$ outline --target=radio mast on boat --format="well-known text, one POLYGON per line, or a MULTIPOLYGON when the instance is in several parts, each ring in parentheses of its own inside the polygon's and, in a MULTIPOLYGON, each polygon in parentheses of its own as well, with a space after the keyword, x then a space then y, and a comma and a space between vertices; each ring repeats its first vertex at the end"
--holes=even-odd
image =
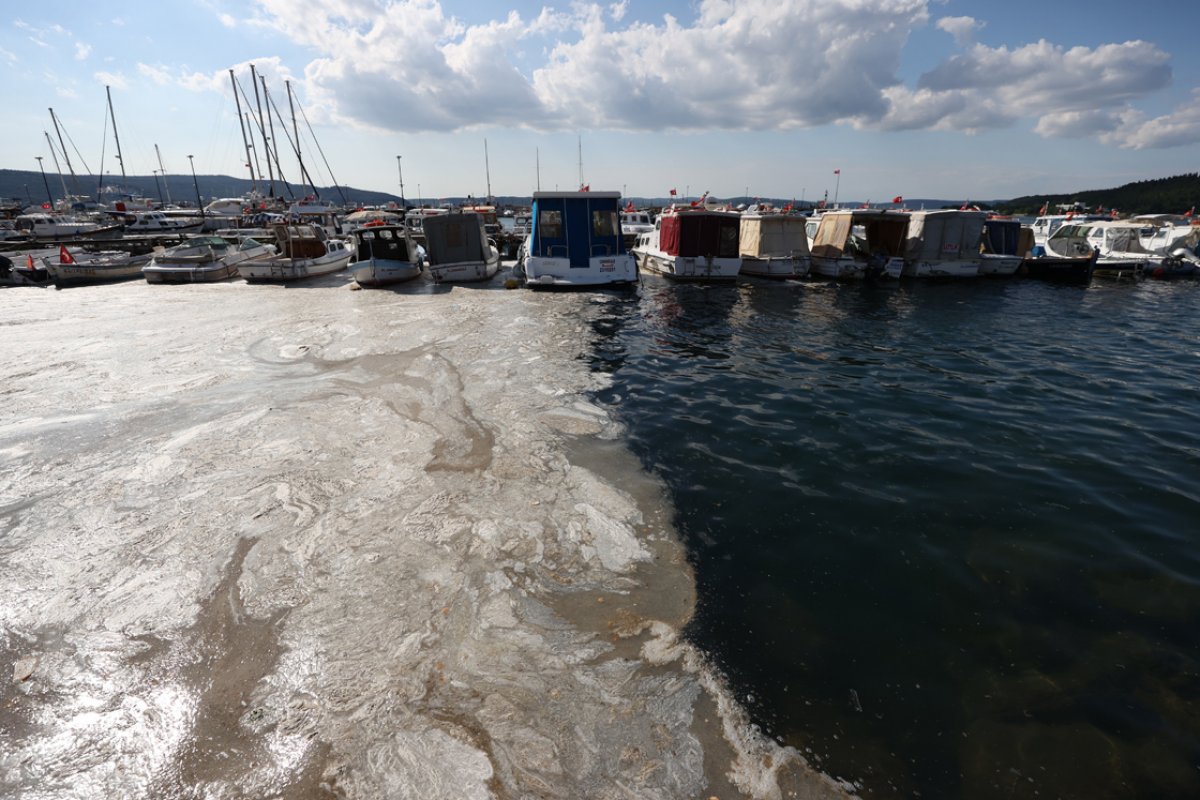
POLYGON ((581 190, 584 185, 582 166, 582 145, 581 134, 578 138, 578 161, 579 181, 578 185, 581 190))
POLYGON ((263 141, 268 168, 269 184, 269 196, 274 197, 275 193, 275 185, 274 169, 271 162, 271 142, 268 138, 266 129, 263 119, 262 103, 259 88, 259 82, 254 63, 250 65, 251 78, 254 86, 257 109, 257 120, 260 136, 263 141))
POLYGON ((55 170, 59 176, 64 198, 68 196, 65 178, 62 172, 53 143, 49 135, 48 131, 44 131, 45 136, 53 158, 55 166, 55 170))
POLYGON ((48 109, 59 141, 59 145, 64 155, 64 160, 68 170, 72 177, 72 185, 77 195, 79 192, 78 181, 63 141, 62 132, 57 117, 54 112, 52 107, 48 109))

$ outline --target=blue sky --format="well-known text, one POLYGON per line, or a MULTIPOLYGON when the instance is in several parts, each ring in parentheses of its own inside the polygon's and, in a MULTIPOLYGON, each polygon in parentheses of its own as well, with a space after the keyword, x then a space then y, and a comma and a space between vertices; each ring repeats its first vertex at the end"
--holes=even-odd
MULTIPOLYGON (((22 4, 0 26, 0 63, 6 64, 6 112, 0 124, 0 168, 33 169, 40 154, 52 165, 46 137, 52 106, 88 167, 118 173, 111 132, 105 137, 105 84, 111 87, 127 172, 148 176, 156 166, 155 143, 169 172, 186 174, 191 153, 198 173, 248 176, 228 70, 252 93, 247 65, 256 64, 286 118, 284 79, 290 79, 330 169, 302 130, 302 151, 321 184, 332 174, 341 184, 399 193, 398 154, 409 199, 486 193, 485 138, 493 194, 524 194, 541 188, 576 188, 581 141, 584 183, 640 196, 710 192, 719 197, 748 194, 779 197, 890 200, 892 196, 993 199, 1032 193, 1097 188, 1194 171, 1200 167, 1200 49, 1194 44, 1200 8, 1190 3, 1058 3, 913 0, 717 0, 546 4, 524 0, 486 4, 456 0, 211 0, 106 4, 67 1, 50 5, 22 4)), ((285 176, 297 184, 299 169, 276 122, 285 176)))

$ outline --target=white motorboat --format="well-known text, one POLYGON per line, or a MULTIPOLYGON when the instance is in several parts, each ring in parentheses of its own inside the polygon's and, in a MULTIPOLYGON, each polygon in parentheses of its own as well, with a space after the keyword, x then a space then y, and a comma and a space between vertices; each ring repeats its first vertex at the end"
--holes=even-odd
POLYGON ((772 278, 797 278, 808 274, 811 264, 808 237, 806 231, 807 218, 768 210, 761 210, 755 205, 741 215, 739 238, 739 248, 742 261, 741 274, 772 278))
POLYGON ((345 269, 351 257, 351 252, 343 241, 329 238, 323 227, 310 225, 277 224, 272 227, 276 240, 276 254, 239 265, 239 274, 249 282, 280 281, 293 281, 329 274, 345 269))
POLYGON ((219 281, 235 277, 239 274, 239 267, 248 262, 268 257, 275 252, 275 247, 252 239, 246 239, 233 243, 221 237, 208 235, 190 239, 183 243, 155 254, 143 272, 148 283, 182 283, 219 281))
POLYGON ((59 248, 58 260, 46 256, 41 261, 57 289, 73 286, 88 285, 115 282, 134 279, 142 277, 143 269, 151 259, 151 254, 136 255, 120 252, 83 259, 76 259, 64 246, 59 248))
POLYGON ((125 232, 132 234, 147 234, 151 233, 166 234, 179 234, 199 231, 204 224, 204 220, 199 217, 190 217, 168 216, 160 211, 138 211, 130 213, 134 220, 125 224, 125 232))
POLYGON ((1137 238, 1137 227, 1127 226, 1115 250, 1110 242, 1108 256, 1104 254, 1104 246, 1109 236, 1109 229, 1113 224, 1111 220, 1104 222, 1087 221, 1062 224, 1047 241, 1045 248, 1047 255, 1066 258, 1079 258, 1095 253, 1096 257, 1092 275, 1096 277, 1119 278, 1140 276, 1150 262, 1149 254, 1144 252, 1132 252, 1127 249, 1132 246, 1131 237, 1135 242, 1137 238))
POLYGON ((909 220, 908 213, 881 209, 840 209, 823 212, 818 223, 811 250, 812 271, 816 274, 837 279, 858 279, 884 277, 899 278, 904 268, 904 250, 909 220))
POLYGON ((677 280, 700 281, 733 281, 740 271, 742 263, 739 246, 740 228, 740 214, 729 210, 720 210, 713 206, 696 205, 687 207, 670 207, 659 216, 652 231, 639 235, 633 252, 639 267, 677 280))
POLYGON ((635 283, 637 279, 636 261, 626 250, 619 220, 619 193, 614 191, 534 192, 532 215, 535 223, 521 248, 518 270, 523 273, 526 286, 532 288, 561 288, 635 283))
POLYGON ((473 212, 452 212, 423 217, 421 222, 424 235, 428 271, 434 282, 466 282, 486 280, 494 276, 499 268, 499 253, 497 247, 485 236, 483 216, 473 212))
POLYGON ((420 275, 424 267, 425 251, 413 241, 410 233, 401 220, 393 224, 369 225, 357 229, 351 233, 352 256, 348 267, 356 283, 365 287, 378 287, 412 280, 420 275))
POLYGON ((50 242, 83 237, 120 236, 124 228, 124 223, 103 224, 94 220, 41 212, 18 215, 14 222, 14 230, 28 236, 35 241, 50 242))

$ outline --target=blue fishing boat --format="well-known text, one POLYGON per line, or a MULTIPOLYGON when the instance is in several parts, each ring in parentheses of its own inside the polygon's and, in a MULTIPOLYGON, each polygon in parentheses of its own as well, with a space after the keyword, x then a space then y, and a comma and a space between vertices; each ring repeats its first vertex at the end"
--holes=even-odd
POLYGON ((519 257, 519 270, 523 271, 526 286, 533 288, 568 287, 631 284, 637 282, 637 268, 633 256, 625 249, 620 220, 620 192, 594 192, 585 190, 576 192, 534 192, 531 231, 522 247, 519 257))

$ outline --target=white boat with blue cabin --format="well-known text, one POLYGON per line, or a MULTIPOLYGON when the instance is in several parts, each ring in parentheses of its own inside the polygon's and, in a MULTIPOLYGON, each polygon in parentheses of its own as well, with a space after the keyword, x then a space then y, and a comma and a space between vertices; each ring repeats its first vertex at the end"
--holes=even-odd
POLYGON ((526 286, 533 288, 593 286, 636 283, 637 267, 634 258, 626 249, 620 222, 620 193, 615 191, 534 192, 531 230, 522 248, 519 260, 526 286))

